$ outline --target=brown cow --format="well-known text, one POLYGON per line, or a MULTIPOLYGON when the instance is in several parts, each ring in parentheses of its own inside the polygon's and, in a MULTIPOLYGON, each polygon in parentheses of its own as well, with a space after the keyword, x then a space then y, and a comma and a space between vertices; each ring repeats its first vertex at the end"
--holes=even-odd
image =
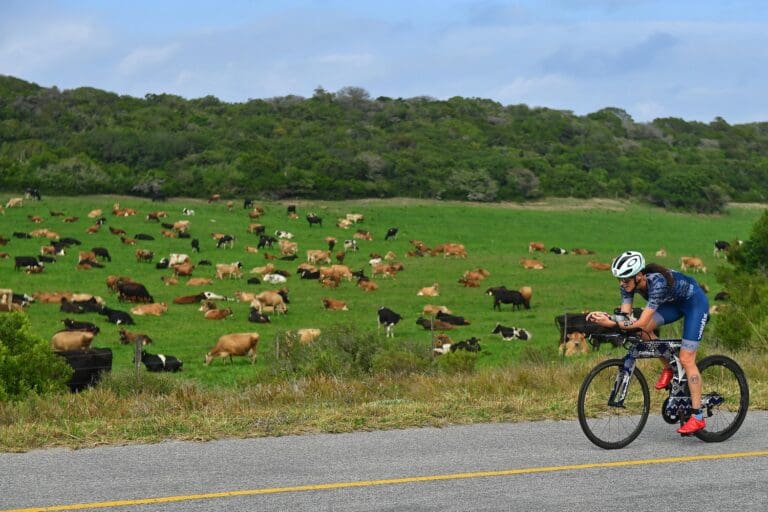
POLYGON ((704 261, 697 257, 688 257, 684 256, 680 258, 681 271, 685 271, 691 269, 692 272, 699 272, 706 273, 707 269, 703 262, 704 261))
POLYGON ((167 311, 168 307, 166 302, 157 302, 159 303, 145 304, 138 305, 130 309, 132 314, 139 315, 145 315, 160 316, 167 311))
POLYGON ((321 299, 323 303, 324 308, 327 310, 348 311, 348 307, 345 301, 335 299, 326 297, 321 299))
POLYGON ((540 252, 545 252, 545 246, 543 242, 539 242, 531 241, 530 243, 529 241, 528 249, 529 253, 540 252))
POLYGON ((422 288, 417 292, 417 296, 439 296, 439 283, 435 283, 431 286, 422 288))
POLYGON ((85 350, 89 349, 95 335, 93 332, 85 331, 62 331, 55 333, 51 339, 51 345, 54 351, 85 350))
POLYGON ((255 332, 248 333, 239 333, 225 334, 218 339, 215 345, 205 356, 205 365, 209 365, 216 356, 223 359, 229 358, 230 362, 233 363, 233 356, 248 356, 251 360, 251 364, 255 363, 257 355, 256 350, 259 341, 260 335, 255 332))
POLYGON ((538 261, 539 260, 522 258, 520 260, 521 265, 526 269, 540 270, 545 268, 542 262, 538 261))
POLYGON ((588 262, 588 266, 593 269, 595 270, 599 270, 601 271, 610 269, 610 264, 592 260, 588 262))

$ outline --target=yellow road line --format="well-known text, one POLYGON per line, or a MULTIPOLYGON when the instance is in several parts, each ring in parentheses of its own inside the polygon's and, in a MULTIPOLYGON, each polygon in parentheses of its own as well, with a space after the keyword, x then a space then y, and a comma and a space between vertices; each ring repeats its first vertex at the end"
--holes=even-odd
POLYGON ((759 451, 675 457, 596 463, 488 471, 410 477, 363 481, 330 483, 256 489, 152 498, 98 502, 40 507, 0 510, 0 512, 50 512, 156 504, 206 499, 310 491, 403 484, 421 482, 505 476, 601 468, 624 467, 658 464, 664 464, 710 460, 716 460, 768 456, 768 450, 759 451))

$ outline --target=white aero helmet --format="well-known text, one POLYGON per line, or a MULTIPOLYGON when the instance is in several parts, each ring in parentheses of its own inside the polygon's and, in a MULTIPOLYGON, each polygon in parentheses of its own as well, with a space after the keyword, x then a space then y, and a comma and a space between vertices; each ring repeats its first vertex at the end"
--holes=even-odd
POLYGON ((611 266, 611 271, 614 277, 619 278, 629 278, 639 273, 645 266, 645 260, 642 254, 636 251, 625 251, 613 260, 611 266))

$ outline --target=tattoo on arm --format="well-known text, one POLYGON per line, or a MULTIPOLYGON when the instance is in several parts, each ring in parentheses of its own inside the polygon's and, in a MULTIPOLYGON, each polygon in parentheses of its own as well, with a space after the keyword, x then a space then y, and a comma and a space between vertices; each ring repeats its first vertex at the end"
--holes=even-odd
POLYGON ((690 382, 693 384, 698 384, 700 381, 700 377, 697 375, 695 375, 691 377, 690 382))

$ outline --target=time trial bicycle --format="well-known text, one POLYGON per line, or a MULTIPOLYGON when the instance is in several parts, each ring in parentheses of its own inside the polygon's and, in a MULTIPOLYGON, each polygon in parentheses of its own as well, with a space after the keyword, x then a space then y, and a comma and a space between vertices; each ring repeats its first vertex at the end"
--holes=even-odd
MULTIPOLYGON (((682 339, 665 339, 643 340, 638 331, 623 331, 615 334, 601 334, 599 341, 606 341, 628 349, 623 359, 611 359, 600 362, 586 376, 580 388, 578 398, 578 417, 582 430, 590 441, 603 449, 616 449, 625 447, 639 436, 647 421, 650 409, 650 393, 646 378, 636 366, 637 359, 665 357, 669 362, 675 376, 667 387, 668 394, 661 408, 662 418, 669 424, 684 424, 692 413, 692 405, 685 372, 679 358, 682 339)), ((706 442, 722 442, 738 431, 746 416, 749 403, 749 390, 747 380, 741 367, 732 359, 723 355, 710 355, 697 362, 702 382, 702 409, 706 422, 706 428, 695 433, 696 437, 706 442)))

